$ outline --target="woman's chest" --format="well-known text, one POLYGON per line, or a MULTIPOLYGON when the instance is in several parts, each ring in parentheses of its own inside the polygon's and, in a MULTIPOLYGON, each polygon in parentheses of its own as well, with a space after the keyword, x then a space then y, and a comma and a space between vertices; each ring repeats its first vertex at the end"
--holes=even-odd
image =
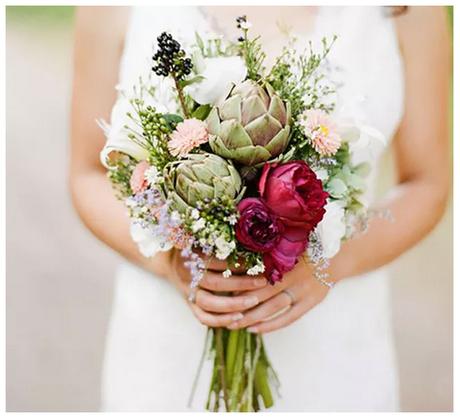
MULTIPOLYGON (((298 38, 297 48, 309 50, 310 41, 317 52, 321 51, 323 38, 331 40, 335 34, 337 39, 328 55, 328 62, 331 67, 338 91, 338 106, 355 119, 376 127, 389 139, 393 136, 402 115, 404 90, 402 61, 399 51, 397 38, 391 19, 382 15, 382 7, 320 7, 314 13, 310 10, 310 21, 306 21, 304 31, 292 30, 298 38)), ((170 31, 185 44, 195 43, 195 33, 225 36, 216 23, 202 8, 192 7, 151 7, 149 8, 135 8, 132 15, 130 28, 126 40, 125 50, 122 62, 121 83, 126 85, 136 81, 140 75, 150 70, 153 47, 156 37, 163 31, 170 31)), ((287 41, 287 36, 277 29, 264 30, 266 41, 262 39, 263 45, 272 60, 279 52, 287 41)), ((275 18, 267 13, 266 26, 275 18)), ((253 26, 250 31, 257 36, 257 28, 253 26)), ((231 14, 228 18, 233 23, 235 17, 231 14)), ((296 21, 297 29, 300 23, 296 21)))

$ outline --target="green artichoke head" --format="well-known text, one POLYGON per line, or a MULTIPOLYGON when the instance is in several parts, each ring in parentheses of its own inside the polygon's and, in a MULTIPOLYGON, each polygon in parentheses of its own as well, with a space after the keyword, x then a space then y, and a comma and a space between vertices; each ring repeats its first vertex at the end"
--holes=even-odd
POLYGON ((240 176, 232 163, 216 155, 204 153, 202 154, 190 154, 184 159, 167 164, 164 170, 165 184, 165 193, 172 201, 175 207, 178 211, 183 213, 187 211, 190 207, 195 208, 198 202, 204 202, 209 199, 227 197, 231 199, 236 199, 241 191, 242 187, 242 182, 240 176))
POLYGON ((207 119, 208 127, 210 134, 210 145, 213 152, 225 158, 231 159, 244 166, 253 166, 271 159, 281 154, 286 148, 289 141, 291 126, 290 103, 285 103, 274 91, 270 84, 266 83, 262 86, 251 80, 247 80, 234 86, 226 100, 220 105, 212 109, 207 119))

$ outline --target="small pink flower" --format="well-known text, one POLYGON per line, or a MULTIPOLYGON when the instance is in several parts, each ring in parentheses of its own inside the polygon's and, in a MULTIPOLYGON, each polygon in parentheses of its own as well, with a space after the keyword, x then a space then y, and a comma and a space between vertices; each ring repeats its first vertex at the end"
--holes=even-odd
POLYGON ((132 190, 135 194, 145 190, 148 184, 145 178, 145 171, 150 167, 147 161, 140 161, 136 166, 131 176, 130 181, 130 186, 132 190))
POLYGON ((300 121, 301 126, 303 126, 305 135, 311 139, 313 148, 321 155, 328 156, 334 155, 340 147, 341 143, 341 139, 337 131, 337 127, 331 118, 324 111, 317 109, 304 111, 300 121))
POLYGON ((206 123, 197 119, 193 118, 191 119, 187 119, 177 125, 176 129, 171 135, 168 145, 168 148, 172 156, 180 156, 182 157, 189 153, 192 149, 204 143, 208 142, 209 135, 206 123))

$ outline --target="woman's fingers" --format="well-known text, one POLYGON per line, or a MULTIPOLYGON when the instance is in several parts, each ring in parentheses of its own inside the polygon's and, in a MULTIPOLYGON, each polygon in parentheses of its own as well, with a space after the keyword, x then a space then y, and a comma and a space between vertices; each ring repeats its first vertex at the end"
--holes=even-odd
POLYGON ((265 301, 271 298, 277 294, 281 292, 288 286, 287 282, 283 281, 272 285, 266 284, 268 285, 259 289, 246 291, 241 295, 248 296, 254 296, 258 298, 259 302, 265 301))
POLYGON ((212 314, 205 311, 195 304, 190 304, 192 310, 197 319, 204 325, 211 327, 225 327, 236 320, 240 319, 244 316, 242 313, 220 314, 212 314))
POLYGON ((208 271, 204 278, 200 282, 200 287, 208 290, 217 291, 244 291, 248 290, 259 289, 267 285, 267 280, 261 276, 256 276, 252 277, 248 276, 231 276, 227 278, 223 277, 221 273, 214 273, 208 271))
POLYGON ((244 274, 246 271, 242 264, 237 268, 229 268, 227 262, 227 261, 218 260, 217 258, 213 257, 209 258, 205 258, 204 261, 207 268, 207 270, 218 272, 222 272, 228 269, 229 269, 235 274, 244 274))
POLYGON ((284 327, 290 324, 302 316, 306 312, 309 310, 308 307, 303 304, 295 304, 288 310, 284 313, 274 318, 257 324, 246 329, 250 332, 255 333, 266 333, 274 331, 284 327))
POLYGON ((210 257, 202 256, 204 260, 204 262, 208 270, 219 272, 225 271, 228 267, 227 268, 227 263, 228 262, 219 260, 214 257, 208 258, 210 257))
POLYGON ((224 296, 216 295, 203 289, 197 289, 196 296, 195 304, 206 311, 219 313, 238 312, 244 311, 258 304, 259 300, 255 295, 244 296, 224 296))
POLYGON ((281 313, 289 307, 292 303, 291 298, 286 293, 282 292, 270 299, 250 310, 245 312, 244 317, 232 323, 227 327, 230 329, 235 329, 244 328, 255 324, 281 313))

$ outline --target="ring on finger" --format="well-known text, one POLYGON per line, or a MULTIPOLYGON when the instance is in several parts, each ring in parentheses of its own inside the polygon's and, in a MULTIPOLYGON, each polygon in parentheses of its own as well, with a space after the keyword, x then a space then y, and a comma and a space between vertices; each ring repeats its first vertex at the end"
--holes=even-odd
POLYGON ((289 310, 291 309, 292 305, 289 304, 265 318, 260 322, 263 322, 268 321, 273 319, 285 313, 289 310))
POLYGON ((290 289, 285 289, 281 292, 284 293, 289 297, 291 304, 290 302, 290 306, 292 306, 296 303, 296 299, 293 293, 290 289))

